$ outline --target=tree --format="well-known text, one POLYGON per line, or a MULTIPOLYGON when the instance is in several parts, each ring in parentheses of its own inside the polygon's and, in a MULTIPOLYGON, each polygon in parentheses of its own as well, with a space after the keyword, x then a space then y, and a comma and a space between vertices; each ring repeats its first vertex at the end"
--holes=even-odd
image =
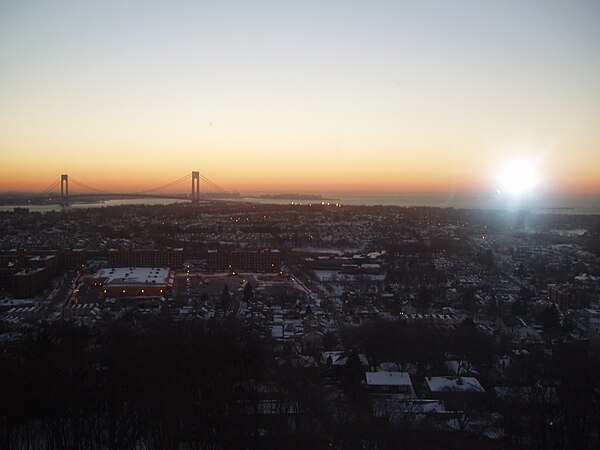
POLYGON ((463 307, 465 309, 472 311, 475 309, 476 304, 475 293, 475 289, 472 287, 468 287, 463 291, 461 295, 463 307))
POLYGON ((543 327, 545 331, 553 330, 558 328, 560 324, 559 318, 559 314, 555 306, 549 306, 544 309, 541 314, 540 319, 543 327))
POLYGON ((323 349, 327 351, 332 351, 336 349, 338 344, 338 340, 336 336, 333 332, 329 332, 324 335, 322 345, 323 349))
POLYGON ((252 287, 250 283, 251 282, 247 282, 244 288, 243 295, 243 301, 247 302, 253 299, 254 296, 252 287))
POLYGON ((487 249, 484 251, 479 253, 478 255, 478 259, 481 265, 485 267, 485 268, 489 270, 493 268, 494 266, 494 255, 491 249, 487 249))
POLYGON ((483 365, 490 364, 493 358, 494 352, 493 340, 479 331, 471 319, 465 318, 453 333, 453 338, 454 352, 460 360, 466 361, 478 365, 483 365))
POLYGON ((342 382, 344 389, 351 399, 355 399, 360 393, 363 377, 364 379, 364 373, 357 350, 353 349, 350 353, 347 359, 344 370, 344 374, 342 382))
POLYGON ((417 303, 416 305, 419 310, 426 311, 429 307, 432 301, 431 289, 424 285, 420 285, 417 295, 417 303))
POLYGON ((231 297, 227 286, 225 283, 221 296, 221 307, 225 310, 226 310, 231 300, 231 297))

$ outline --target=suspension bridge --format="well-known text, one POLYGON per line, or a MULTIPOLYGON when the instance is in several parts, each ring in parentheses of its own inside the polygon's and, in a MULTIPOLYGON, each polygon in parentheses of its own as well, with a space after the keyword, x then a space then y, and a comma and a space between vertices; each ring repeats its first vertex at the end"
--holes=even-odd
POLYGON ((189 200, 193 203, 197 203, 202 199, 220 199, 234 197, 235 193, 226 190, 196 170, 182 177, 154 188, 133 192, 115 192, 93 187, 67 174, 63 174, 55 180, 32 200, 51 201, 59 201, 61 205, 67 205, 72 201, 92 197, 101 197, 105 198, 116 197, 126 198, 145 197, 155 197, 160 198, 189 200), (170 193, 166 191, 191 180, 191 189, 190 194, 182 194, 170 193), (57 191, 60 184, 60 197, 57 191), (203 189, 201 194, 201 180, 203 189))

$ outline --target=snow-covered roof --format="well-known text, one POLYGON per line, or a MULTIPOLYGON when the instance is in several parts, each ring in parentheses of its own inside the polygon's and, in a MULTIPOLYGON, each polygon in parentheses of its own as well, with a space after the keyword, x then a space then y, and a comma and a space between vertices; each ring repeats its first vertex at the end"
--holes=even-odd
POLYGON ((372 386, 412 386, 410 375, 406 372, 377 371, 379 372, 366 372, 366 379, 367 385, 372 386))
POLYGON ((165 284, 169 276, 169 268, 107 268, 99 270, 94 276, 93 279, 104 279, 104 284, 117 285, 146 285, 150 284, 154 285, 165 284))
POLYGON ((484 389, 475 377, 426 377, 426 381, 431 392, 443 392, 447 391, 466 392, 485 392, 484 389))

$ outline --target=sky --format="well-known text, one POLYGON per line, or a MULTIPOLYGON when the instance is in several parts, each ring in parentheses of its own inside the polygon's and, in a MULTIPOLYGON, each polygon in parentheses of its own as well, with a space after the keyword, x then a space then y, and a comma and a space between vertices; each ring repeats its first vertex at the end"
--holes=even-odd
MULTIPOLYGON (((196 170, 229 191, 488 192, 499 188, 504 171, 525 161, 540 192, 600 193, 600 2, 551 0, 455 1, 204 1, 0 1, 0 191, 42 191, 64 172, 92 187, 115 191, 143 190, 162 185, 196 170)), ((189 187, 183 184, 173 189, 185 192, 189 187)))

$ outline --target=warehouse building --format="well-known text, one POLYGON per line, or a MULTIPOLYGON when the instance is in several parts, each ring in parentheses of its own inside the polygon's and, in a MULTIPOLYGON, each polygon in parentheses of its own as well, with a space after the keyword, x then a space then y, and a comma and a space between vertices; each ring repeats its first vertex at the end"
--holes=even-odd
POLYGON ((101 297, 106 298, 137 298, 160 297, 164 296, 169 292, 173 285, 174 275, 169 268, 106 268, 98 271, 91 280, 91 287, 101 289, 101 297))

